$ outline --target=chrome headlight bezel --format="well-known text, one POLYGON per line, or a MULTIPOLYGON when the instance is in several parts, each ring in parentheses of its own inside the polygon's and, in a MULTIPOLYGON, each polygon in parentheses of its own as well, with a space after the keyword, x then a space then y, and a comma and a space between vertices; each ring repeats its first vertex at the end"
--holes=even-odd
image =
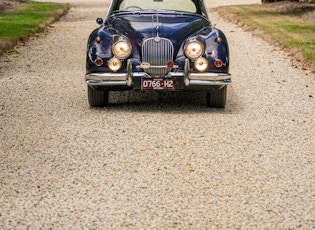
POLYGON ((124 59, 131 55, 132 50, 132 46, 128 39, 124 37, 120 37, 113 45, 112 47, 112 51, 115 57, 119 59, 124 59))
POLYGON ((186 57, 190 59, 194 60, 200 57, 204 54, 205 48, 203 43, 199 40, 195 39, 192 39, 187 42, 186 43, 184 47, 184 52, 186 57))

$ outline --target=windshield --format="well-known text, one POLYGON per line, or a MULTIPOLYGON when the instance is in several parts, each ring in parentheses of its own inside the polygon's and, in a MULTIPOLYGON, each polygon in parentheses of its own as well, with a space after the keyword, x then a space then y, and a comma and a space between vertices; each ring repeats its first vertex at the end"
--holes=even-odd
POLYGON ((179 11, 183 11, 192 13, 196 13, 198 11, 197 10, 196 6, 192 0, 123 0, 119 6, 119 11, 129 11, 150 10, 166 10, 179 11))

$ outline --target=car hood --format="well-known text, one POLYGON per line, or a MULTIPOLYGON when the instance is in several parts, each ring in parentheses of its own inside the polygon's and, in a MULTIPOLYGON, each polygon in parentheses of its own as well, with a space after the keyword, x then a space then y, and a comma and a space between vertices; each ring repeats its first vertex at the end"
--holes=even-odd
POLYGON ((162 12, 156 13, 151 12, 143 13, 138 12, 134 13, 121 13, 111 16, 107 21, 111 28, 115 30, 119 33, 127 36, 130 40, 137 41, 139 46, 145 38, 158 36, 170 39, 175 45, 180 43, 189 36, 195 32, 200 30, 204 27, 209 27, 210 23, 207 19, 199 15, 173 12, 162 12))

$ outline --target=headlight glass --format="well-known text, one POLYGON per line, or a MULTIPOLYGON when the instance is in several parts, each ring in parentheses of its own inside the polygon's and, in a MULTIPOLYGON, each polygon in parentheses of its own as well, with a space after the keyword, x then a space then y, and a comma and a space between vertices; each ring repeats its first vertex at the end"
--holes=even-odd
POLYGON ((118 58, 122 59, 126 58, 131 54, 132 48, 131 44, 128 41, 124 40, 120 40, 116 42, 115 42, 112 48, 112 51, 114 55, 118 58))
POLYGON ((208 62, 206 58, 200 57, 199 59, 198 57, 194 63, 195 68, 200 72, 204 72, 208 67, 208 62))
POLYGON ((118 71, 121 67, 122 65, 121 61, 117 58, 114 57, 112 58, 108 61, 108 67, 114 72, 118 71))
POLYGON ((195 59, 201 56, 203 56, 202 55, 204 51, 204 47, 202 43, 198 41, 190 41, 192 42, 188 42, 185 47, 185 54, 188 58, 193 59, 195 59))

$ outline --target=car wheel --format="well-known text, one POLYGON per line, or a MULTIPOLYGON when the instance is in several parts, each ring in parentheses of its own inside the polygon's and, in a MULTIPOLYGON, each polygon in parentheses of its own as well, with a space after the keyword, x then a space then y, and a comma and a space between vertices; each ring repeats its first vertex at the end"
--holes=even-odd
POLYGON ((109 93, 109 91, 107 90, 98 90, 89 86, 88 87, 88 101, 90 105, 90 106, 95 107, 104 107, 108 105, 109 93))
POLYGON ((219 90, 215 90, 208 93, 206 99, 208 107, 215 108, 224 108, 226 103, 227 91, 227 86, 225 86, 219 90))

